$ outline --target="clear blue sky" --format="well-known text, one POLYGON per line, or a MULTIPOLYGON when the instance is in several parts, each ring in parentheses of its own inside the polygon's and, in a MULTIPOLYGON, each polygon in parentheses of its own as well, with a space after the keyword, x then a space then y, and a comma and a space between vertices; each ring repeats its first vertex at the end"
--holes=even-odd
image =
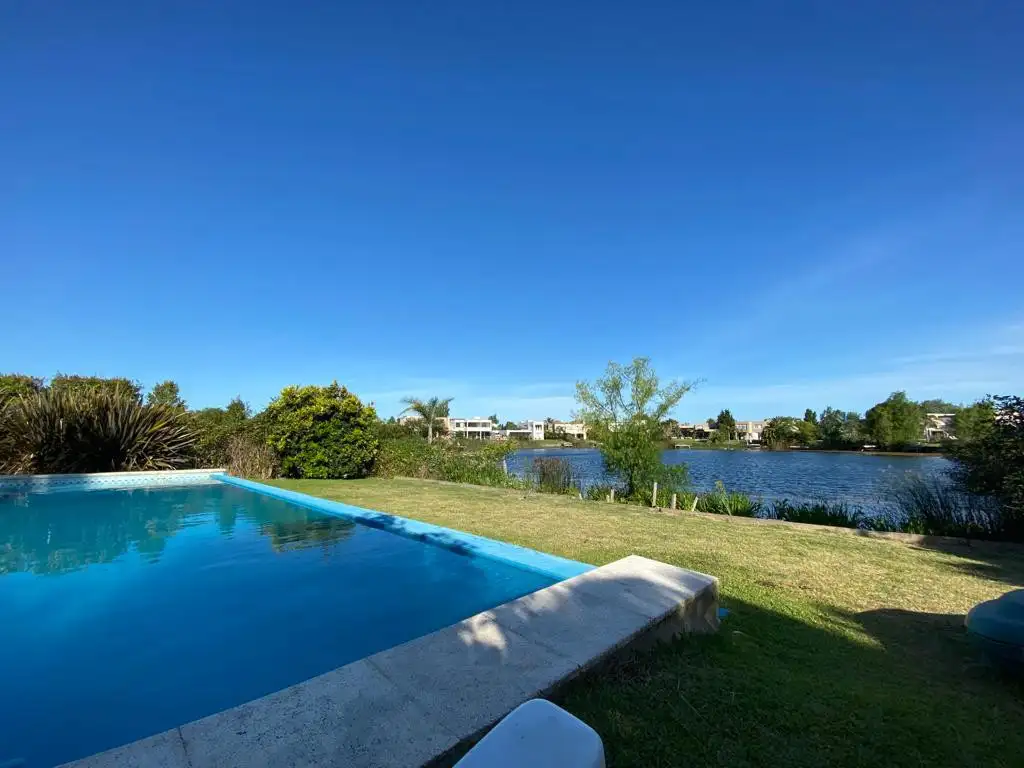
POLYGON ((466 1, 429 3, 107 2, 8 0, 0 5, 0 242, 4 273, 0 370, 49 375, 57 371, 178 381, 191 406, 221 405, 237 394, 260 407, 284 384, 340 381, 391 415, 403 395, 455 395, 455 412, 517 418, 569 415, 574 380, 597 376, 607 361, 648 355, 663 375, 705 380, 678 410, 681 419, 704 419, 726 406, 740 419, 835 406, 863 410, 895 389, 958 400, 1024 389, 1024 2, 551 3, 466 1))

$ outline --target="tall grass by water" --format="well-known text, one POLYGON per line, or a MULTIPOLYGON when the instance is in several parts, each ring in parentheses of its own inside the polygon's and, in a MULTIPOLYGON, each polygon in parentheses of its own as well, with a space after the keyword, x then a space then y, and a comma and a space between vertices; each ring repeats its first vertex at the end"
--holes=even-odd
MULTIPOLYGON (((729 489, 719 480, 712 492, 696 496, 687 490, 676 493, 676 508, 715 514, 858 529, 998 540, 1020 540, 1013 525, 1006 520, 998 507, 986 499, 960 492, 944 479, 910 475, 889 491, 882 504, 868 509, 840 500, 795 501, 783 498, 768 502, 749 494, 729 489)), ((536 457, 521 477, 506 472, 505 460, 512 446, 495 443, 470 449, 448 442, 430 444, 418 439, 385 441, 374 473, 386 477, 402 476, 501 487, 529 489, 555 494, 582 495, 590 501, 610 501, 613 485, 585 485, 572 462, 560 457, 536 457)), ((617 488, 614 501, 663 508, 671 507, 673 494, 659 487, 657 499, 652 498, 650 489, 638 498, 623 498, 617 488)))
POLYGON ((758 517, 762 512, 764 507, 761 501, 743 493, 727 490, 723 482, 717 481, 714 492, 698 497, 696 507, 697 511, 723 515, 747 517, 758 517))
POLYGON ((571 464, 563 459, 551 457, 534 458, 532 468, 533 480, 538 490, 549 493, 563 494, 578 492, 578 482, 574 476, 571 464))
POLYGON ((936 481, 927 481, 919 477, 911 477, 895 489, 892 496, 892 505, 901 522, 901 530, 913 533, 970 538, 1013 540, 1020 538, 997 504, 991 500, 963 492, 950 484, 936 481))

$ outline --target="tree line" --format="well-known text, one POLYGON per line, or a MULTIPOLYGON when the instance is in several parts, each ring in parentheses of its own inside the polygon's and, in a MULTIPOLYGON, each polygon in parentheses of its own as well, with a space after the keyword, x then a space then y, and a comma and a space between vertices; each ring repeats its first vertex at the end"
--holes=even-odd
MULTIPOLYGON (((768 420, 760 434, 760 444, 770 449, 805 448, 820 448, 838 450, 857 450, 870 446, 891 450, 916 449, 924 443, 928 414, 946 414, 952 416, 951 422, 943 425, 951 440, 970 441, 977 439, 994 417, 996 407, 992 398, 987 398, 966 406, 935 399, 914 402, 901 390, 876 404, 864 414, 828 406, 820 414, 808 407, 802 416, 777 416, 768 420)), ((707 419, 712 442, 725 442, 740 439, 736 421, 729 409, 723 409, 716 418, 707 419)), ((677 423, 669 423, 668 430, 677 431, 677 423)))
POLYGON ((355 395, 336 382, 326 386, 287 386, 258 414, 238 397, 225 406, 190 411, 175 381, 163 381, 144 393, 140 383, 127 379, 58 374, 49 380, 18 374, 0 375, 0 472, 33 474, 174 469, 192 467, 229 467, 243 475, 265 478, 280 474, 291 477, 326 478, 363 477, 372 470, 379 446, 379 421, 372 405, 364 405, 355 395))

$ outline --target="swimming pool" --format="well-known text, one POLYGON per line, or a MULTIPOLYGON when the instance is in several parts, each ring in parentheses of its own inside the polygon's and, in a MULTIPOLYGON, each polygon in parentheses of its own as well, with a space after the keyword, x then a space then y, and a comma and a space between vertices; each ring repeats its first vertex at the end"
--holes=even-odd
POLYGON ((483 556, 459 546, 439 546, 388 530, 384 514, 378 527, 222 482, 189 487, 9 495, 0 500, 0 766, 20 759, 30 768, 72 760, 146 736, 270 693, 555 583, 559 575, 483 556))

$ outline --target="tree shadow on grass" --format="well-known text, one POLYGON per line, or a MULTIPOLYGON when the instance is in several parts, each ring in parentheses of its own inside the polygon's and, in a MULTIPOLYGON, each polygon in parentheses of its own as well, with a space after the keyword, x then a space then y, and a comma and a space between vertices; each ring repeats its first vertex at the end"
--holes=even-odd
POLYGON ((785 613, 729 598, 730 615, 716 636, 692 637, 612 665, 570 685, 560 698, 567 708, 597 729, 605 741, 609 765, 766 766, 822 766, 1019 765, 1024 749, 1024 687, 994 670, 966 640, 961 617, 886 610, 847 615, 822 608, 805 616, 800 608, 785 613))
POLYGON ((949 561, 950 567, 960 572, 973 577, 1002 582, 1012 586, 1024 586, 1024 544, 965 540, 942 540, 936 537, 914 546, 915 548, 943 553, 955 557, 949 561))

